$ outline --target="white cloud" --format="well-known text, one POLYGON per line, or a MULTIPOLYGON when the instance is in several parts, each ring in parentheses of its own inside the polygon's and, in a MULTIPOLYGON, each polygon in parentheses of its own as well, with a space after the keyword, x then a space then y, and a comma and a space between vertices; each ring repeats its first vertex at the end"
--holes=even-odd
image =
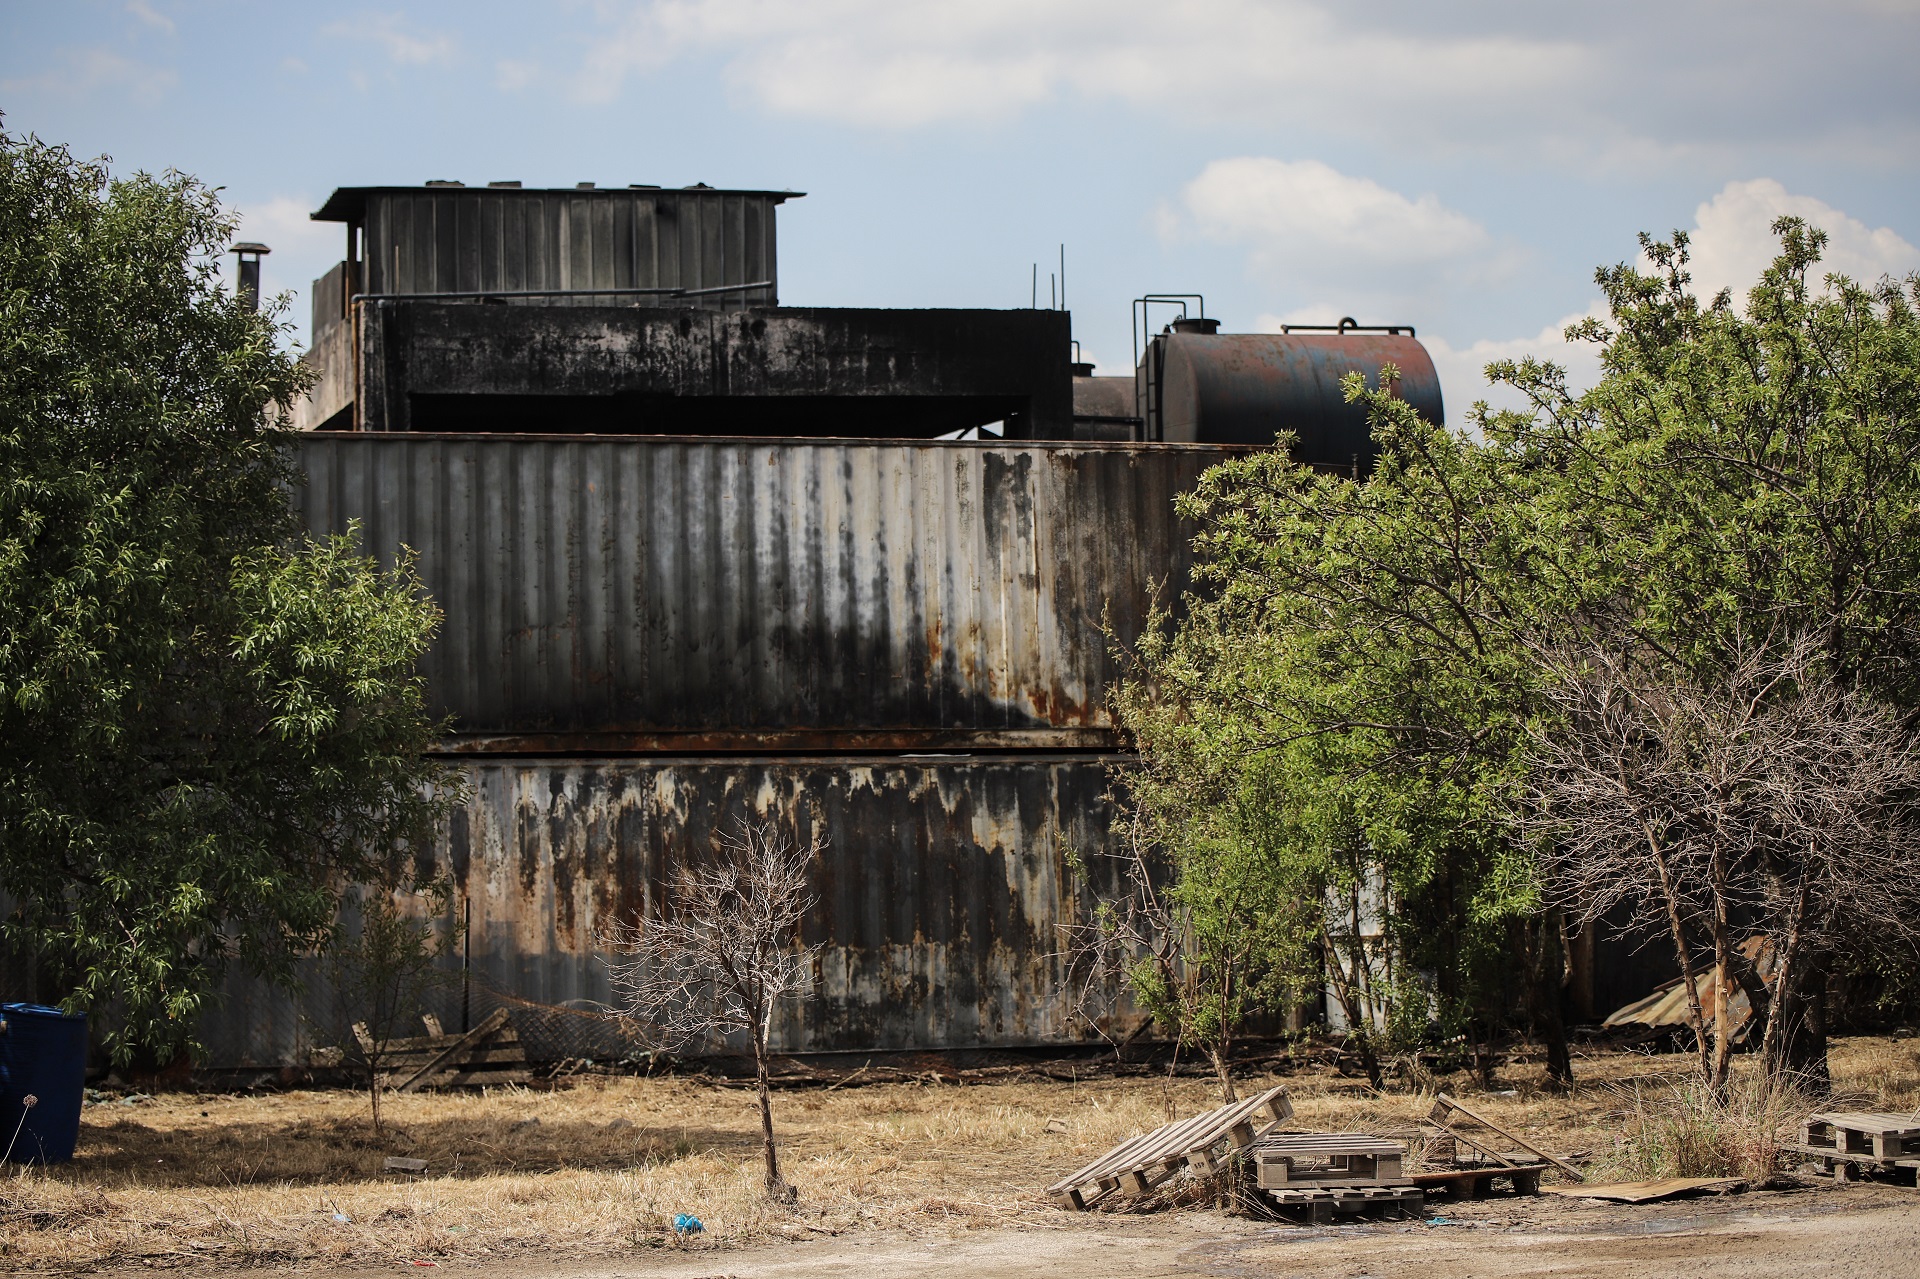
POLYGON ((176 33, 176 27, 173 20, 157 10, 146 0, 129 0, 125 7, 128 13, 146 23, 171 35, 176 33))
POLYGON ((87 97, 101 90, 117 89, 142 106, 155 106, 178 83, 178 75, 172 69, 148 66, 105 48, 82 48, 63 51, 54 65, 38 75, 0 80, 0 91, 12 95, 38 92, 70 97, 87 97))
POLYGON ((1562 317, 1531 336, 1508 339, 1479 339, 1458 347, 1440 335, 1426 334, 1421 339, 1435 363, 1450 424, 1463 427, 1467 411, 1475 401, 1485 400, 1495 408, 1526 408, 1525 399, 1506 387, 1495 387, 1487 382, 1484 372, 1487 365, 1500 360, 1519 360, 1529 356, 1560 365, 1567 373, 1569 384, 1576 393, 1591 388, 1600 376, 1599 349, 1590 343, 1570 343, 1565 340, 1565 329, 1590 317, 1606 318, 1605 304, 1597 299, 1585 310, 1562 317))
POLYGON ((402 13, 363 13, 350 19, 330 24, 322 30, 325 35, 369 44, 379 49, 391 61, 400 65, 420 65, 450 61, 455 53, 454 39, 443 33, 419 33, 408 29, 408 21, 402 13))
POLYGON ((1766 178, 1732 182, 1696 209, 1691 244, 1691 270, 1696 291, 1705 300, 1724 288, 1733 290, 1737 298, 1754 285, 1780 248, 1771 226, 1779 216, 1794 215, 1829 233, 1821 267, 1822 271, 1843 274, 1862 282, 1872 282, 1884 275, 1900 276, 1920 268, 1920 250, 1888 227, 1873 228, 1815 197, 1791 194, 1779 181, 1766 178))
POLYGON ((624 15, 587 58, 578 93, 595 101, 617 97, 626 79, 690 55, 718 54, 736 91, 780 112, 890 129, 957 120, 1002 118, 1063 94, 1205 113, 1313 111, 1416 110, 1440 93, 1454 106, 1539 110, 1585 76, 1586 56, 1576 42, 1493 33, 1399 32, 1392 23, 1352 22, 1344 12, 1299 0, 1220 0, 1175 5, 1159 0, 970 0, 964 3, 900 3, 896 0, 654 0, 613 10, 624 15))
POLYGON ((597 0, 603 28, 574 80, 576 96, 595 101, 616 99, 627 81, 685 58, 713 60, 737 96, 779 113, 891 130, 1010 117, 1050 99, 1132 106, 1240 128, 1253 120, 1431 154, 1464 151, 1538 157, 1557 167, 1647 175, 1649 164, 1671 172, 1744 151, 1792 149, 1829 160, 1841 152, 1876 165, 1912 169, 1920 135, 1909 52, 1920 37, 1920 8, 1893 0, 1853 0, 1855 12, 1835 21, 1807 22, 1803 0, 1742 0, 1739 22, 1728 22, 1724 0, 1625 0, 1611 7, 1539 4, 1537 0, 1478 0, 1472 5, 1433 5, 1430 0, 1377 0, 1367 5, 1301 0, 597 0))
MULTIPOLYGON (((1791 194, 1777 180, 1759 179, 1728 183, 1717 195, 1697 207, 1691 235, 1694 289, 1704 300, 1726 287, 1738 296, 1753 285, 1778 251, 1778 242, 1770 227, 1781 215, 1797 215, 1828 232, 1830 239, 1822 267, 1864 282, 1920 269, 1920 250, 1889 228, 1873 228, 1815 197, 1791 194)), ((1519 397, 1504 388, 1489 387, 1482 371, 1492 361, 1530 356, 1562 365, 1575 392, 1591 387, 1600 375, 1597 347, 1564 341, 1564 329, 1590 316, 1607 320, 1605 304, 1596 298, 1585 311, 1565 316, 1526 338, 1480 339, 1458 346, 1432 333, 1422 338, 1439 373, 1451 416, 1460 421, 1472 401, 1485 398, 1496 407, 1525 407, 1519 397)), ((1330 308, 1318 307, 1285 316, 1262 316, 1261 327, 1272 332, 1283 322, 1325 322, 1333 316, 1330 308)))
POLYGON ((503 91, 517 92, 530 86, 538 75, 540 68, 536 63, 502 58, 496 62, 495 75, 495 87, 503 91))
POLYGON ((1342 173, 1321 161, 1242 157, 1212 161, 1157 215, 1163 238, 1193 237, 1246 248, 1249 268, 1267 287, 1298 298, 1302 290, 1341 299, 1340 308, 1315 319, 1330 322, 1351 314, 1366 323, 1400 323, 1444 309, 1446 298, 1465 289, 1482 289, 1509 276, 1526 254, 1515 246, 1498 243, 1482 224, 1429 194, 1410 196, 1366 177, 1342 173))
POLYGON ((1377 264, 1432 263, 1483 252, 1490 236, 1478 222, 1444 206, 1430 193, 1412 199, 1366 178, 1346 175, 1317 160, 1287 161, 1259 156, 1214 160, 1182 192, 1182 203, 1199 233, 1216 241, 1254 244, 1265 258, 1361 257, 1377 264))

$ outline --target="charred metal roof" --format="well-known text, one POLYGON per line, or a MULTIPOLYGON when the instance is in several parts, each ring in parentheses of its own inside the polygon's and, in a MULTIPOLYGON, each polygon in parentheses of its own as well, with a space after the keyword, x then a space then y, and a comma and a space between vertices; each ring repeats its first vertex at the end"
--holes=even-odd
POLYGON ((448 195, 464 191, 473 194, 499 195, 511 192, 543 196, 651 192, 667 195, 690 193, 713 196, 747 196, 769 199, 776 203, 804 197, 806 193, 789 190, 722 189, 699 184, 676 188, 634 183, 623 187, 600 187, 593 184, 580 184, 570 187, 524 187, 517 183, 491 183, 481 186, 471 186, 458 182, 431 182, 417 185, 390 185, 337 188, 310 218, 316 221, 354 222, 363 220, 368 197, 385 194, 448 195))

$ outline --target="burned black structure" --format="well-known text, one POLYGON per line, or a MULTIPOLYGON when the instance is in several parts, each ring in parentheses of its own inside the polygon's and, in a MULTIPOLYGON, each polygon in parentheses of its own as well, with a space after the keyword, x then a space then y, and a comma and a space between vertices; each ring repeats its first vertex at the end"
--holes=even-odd
MULTIPOLYGON (((1182 444, 1141 440, 1142 405, 1074 378, 1064 311, 830 310, 777 306, 773 211, 789 193, 437 186, 343 190, 316 215, 349 223, 349 258, 316 285, 313 352, 322 380, 304 407, 297 508, 318 533, 360 527, 366 547, 387 564, 410 552, 446 620, 422 671, 471 794, 435 851, 468 929, 464 998, 439 1010, 443 1019, 507 998, 535 1057, 619 1052, 613 1029, 576 1017, 560 1036, 529 1008, 592 1008, 610 996, 601 943, 608 926, 652 909, 674 868, 706 854, 728 822, 766 815, 828 842, 808 939, 825 945, 816 998, 789 1011, 775 1038, 789 1052, 1052 1045, 1090 1036, 1069 1017, 1061 929, 1087 901, 1068 860, 1107 845, 1109 768, 1125 756, 1105 693, 1156 592, 1175 598, 1187 582, 1189 539, 1172 499, 1243 442, 1213 443, 1203 395, 1182 444), (997 424, 1002 439, 934 439, 997 424)), ((298 1063, 308 1038, 350 1020, 313 973, 302 1002, 242 983, 203 1034, 220 1065, 298 1063)))
POLYGON ((442 184, 427 188, 354 188, 335 192, 315 217, 346 223, 348 257, 314 286, 312 359, 321 381, 296 422, 306 428, 378 430, 532 430, 664 434, 926 438, 996 423, 1007 438, 1073 438, 1073 398, 1065 312, 795 308, 778 306, 775 209, 799 193, 652 188, 543 190, 442 184))

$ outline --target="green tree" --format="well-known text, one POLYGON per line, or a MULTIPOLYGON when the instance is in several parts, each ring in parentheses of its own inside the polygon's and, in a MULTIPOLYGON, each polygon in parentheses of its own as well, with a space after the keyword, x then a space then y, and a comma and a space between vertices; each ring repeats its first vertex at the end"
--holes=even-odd
POLYGON ((1284 866, 1276 863, 1271 850, 1238 838, 1232 819, 1222 819, 1232 802, 1208 803, 1175 778, 1156 777, 1150 766, 1130 771, 1123 781, 1131 798, 1118 825, 1117 877, 1100 873, 1075 849, 1075 873, 1084 881, 1117 879, 1124 892, 1097 902, 1091 914, 1067 928, 1071 954, 1080 974, 1082 1013, 1097 1027, 1114 996, 1123 992, 1174 1040, 1173 1069, 1188 1048, 1207 1053, 1225 1102, 1238 1099, 1230 1068, 1234 1042, 1249 1018, 1297 1003, 1318 969, 1313 960, 1317 911, 1303 910, 1284 866))
MULTIPOLYGON (((1380 461, 1365 480, 1316 474, 1273 452, 1215 467, 1182 508, 1200 522, 1197 583, 1181 620, 1161 614, 1117 703, 1143 754, 1132 802, 1161 816, 1208 808, 1248 848, 1266 848, 1302 899, 1335 903, 1324 942, 1334 990, 1367 1025, 1488 1034, 1506 1024, 1531 1024, 1552 1047, 1554 1074, 1568 1070, 1558 1021, 1559 903, 1585 911, 1592 902, 1541 895, 1538 868, 1524 814, 1539 743, 1579 730, 1567 711, 1565 654, 1586 652, 1642 673, 1635 687, 1692 688, 1711 700, 1731 688, 1751 646, 1815 636, 1820 660, 1779 696, 1793 700, 1825 687, 1876 724, 1875 704, 1912 716, 1920 689, 1920 282, 1811 281, 1824 238, 1800 222, 1781 220, 1782 253, 1739 309, 1725 293, 1703 305, 1690 291, 1685 237, 1641 243, 1647 264, 1599 271, 1611 315, 1569 331, 1602 346, 1602 380, 1576 395, 1558 367, 1533 361, 1491 365, 1489 375, 1526 395, 1529 410, 1470 413, 1470 432, 1450 433, 1422 422, 1385 387, 1348 386, 1368 403, 1380 461), (1379 915, 1377 945, 1361 916, 1379 915)), ((1823 991, 1838 949, 1815 922, 1838 915, 1815 899, 1830 865, 1757 830, 1715 846, 1765 848, 1746 904, 1792 960, 1772 997, 1732 951, 1725 903, 1688 906, 1674 914, 1679 954, 1711 943, 1714 968, 1745 985, 1766 1018, 1769 1064, 1817 1079, 1825 1076, 1823 991)), ((1898 890, 1875 891, 1880 911, 1908 910, 1898 890)), ((1716 883, 1745 882, 1723 865, 1716 883)))
MULTIPOLYGON (((1920 277, 1864 285, 1838 276, 1815 277, 1825 234, 1789 217, 1775 224, 1782 251, 1741 305, 1726 291, 1704 303, 1692 293, 1685 234, 1664 243, 1641 237, 1645 267, 1624 264, 1598 273, 1611 313, 1569 332, 1602 345, 1603 377, 1592 391, 1574 396, 1557 369, 1532 362, 1494 366, 1489 373, 1530 396, 1532 412, 1489 415, 1487 434, 1555 479, 1539 489, 1535 543, 1570 585, 1555 604, 1577 644, 1649 685, 1711 690, 1732 688, 1751 646, 1811 637, 1818 653, 1804 679, 1782 681, 1778 696, 1790 702, 1827 683, 1844 696, 1912 715, 1920 701, 1920 277)), ((1821 1082, 1826 1078, 1824 993, 1839 950, 1830 939, 1798 938, 1788 978, 1771 998, 1751 972, 1735 971, 1769 1021, 1769 1064, 1821 1082)), ((1758 873, 1769 885, 1757 917, 1786 954, 1794 903, 1820 874, 1812 860, 1771 841, 1758 873)), ((1743 967, 1722 926, 1681 913, 1672 926, 1686 947, 1711 939, 1719 971, 1743 967)), ((1894 934, 1876 928, 1876 946, 1894 934)))
POLYGON ((384 1071, 391 1054, 388 1044, 398 1038, 400 1029, 418 1015, 430 991, 450 978, 437 964, 452 953, 464 930, 457 924, 436 930, 430 916, 444 913, 452 898, 451 884, 441 881, 426 885, 419 895, 423 915, 406 911, 391 892, 376 890, 347 893, 336 935, 328 947, 327 966, 333 994, 348 1018, 353 1018, 354 1049, 347 1055, 358 1065, 368 1088, 372 1125, 376 1135, 382 1130, 381 1096, 389 1084, 384 1071))
POLYGON ((33 954, 71 1007, 113 1012, 115 1056, 169 1055, 191 1042, 195 1019, 228 962, 288 980, 294 957, 326 938, 343 885, 411 880, 450 796, 446 772, 422 760, 435 732, 414 667, 438 621, 409 564, 383 574, 344 537, 317 544, 299 537, 286 495, 294 477, 271 419, 302 387, 300 366, 278 347, 275 323, 222 291, 218 268, 234 227, 212 192, 182 174, 110 180, 102 164, 75 162, 63 148, 0 134, 0 883, 8 942, 33 954))
POLYGON ((1380 460, 1364 480, 1317 472, 1292 462, 1282 449, 1233 460, 1211 470, 1181 508, 1198 523, 1196 585, 1179 620, 1162 612, 1141 644, 1138 674, 1118 689, 1115 703, 1142 756, 1128 795, 1164 828, 1190 824, 1197 809, 1282 876, 1279 896, 1311 907, 1324 970, 1368 1075, 1382 1079, 1382 1056, 1447 1034, 1483 1041, 1519 1016, 1534 1021, 1554 1048, 1555 1074, 1569 1073, 1557 1011, 1557 927, 1537 916, 1533 883, 1508 821, 1534 678, 1514 640, 1532 593, 1525 521, 1527 482, 1502 453, 1423 421, 1390 392, 1353 385, 1349 394, 1367 398, 1380 460))

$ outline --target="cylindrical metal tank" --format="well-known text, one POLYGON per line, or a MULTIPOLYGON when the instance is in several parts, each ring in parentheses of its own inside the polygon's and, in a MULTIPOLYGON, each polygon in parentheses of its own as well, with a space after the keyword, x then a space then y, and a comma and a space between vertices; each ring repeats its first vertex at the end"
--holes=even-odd
POLYGON ((1150 438, 1167 442, 1270 445, 1280 430, 1295 433, 1295 459, 1307 464, 1364 470, 1374 454, 1365 407, 1345 400, 1341 380, 1351 372, 1360 372, 1375 387, 1386 364, 1397 369, 1396 393, 1436 425, 1444 421, 1441 389, 1435 367, 1423 346, 1412 335, 1343 333, 1224 334, 1172 331, 1153 339, 1137 376, 1150 438))

